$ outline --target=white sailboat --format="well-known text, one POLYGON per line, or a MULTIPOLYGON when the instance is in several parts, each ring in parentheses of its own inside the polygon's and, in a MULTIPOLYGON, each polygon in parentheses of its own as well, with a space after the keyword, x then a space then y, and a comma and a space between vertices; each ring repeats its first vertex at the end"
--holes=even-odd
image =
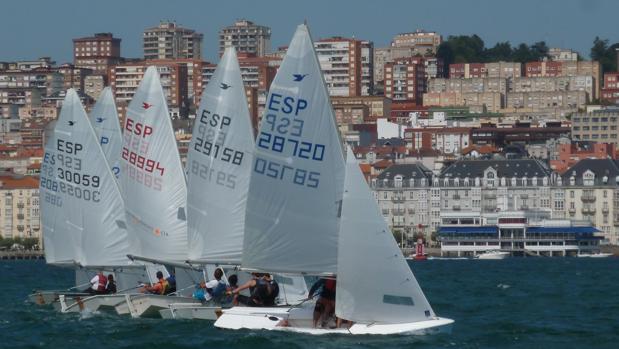
POLYGON ((336 316, 354 323, 347 331, 352 334, 424 334, 448 331, 453 320, 437 317, 422 291, 385 221, 382 216, 359 167, 352 150, 348 148, 346 176, 338 250, 338 267, 336 293, 336 316))
MULTIPOLYGON (((70 88, 65 98, 60 116, 52 130, 47 133, 45 152, 41 175, 41 207, 46 256, 48 263, 53 264, 68 262, 85 269, 104 269, 111 272, 116 268, 130 267, 131 261, 125 256, 136 251, 135 241, 127 232, 124 217, 124 206, 116 180, 109 167, 94 131, 75 91, 70 88)), ((79 294, 63 292, 58 295, 63 303, 66 297, 79 299, 73 311, 83 309, 84 303, 79 294)), ((63 311, 72 311, 66 309, 64 304, 59 304, 63 311)))
MULTIPOLYGON (((240 266, 243 249, 246 205, 255 144, 250 114, 245 102, 246 96, 237 57, 234 48, 230 46, 225 52, 213 76, 203 93, 188 153, 187 167, 188 177, 188 220, 189 260, 192 265, 211 265, 240 266)), ((169 308, 161 311, 163 318, 186 318, 214 320, 221 306, 200 306, 181 304, 171 304, 169 308)), ((286 301, 296 302, 308 294, 303 278, 286 278, 289 282, 281 282, 282 294, 287 296, 286 301)), ((205 275, 212 277, 212 266, 205 275)))
MULTIPOLYGON (((295 34, 280 68, 271 86, 257 139, 248 197, 242 263, 243 269, 302 275, 335 275, 337 271, 337 246, 345 167, 342 147, 320 68, 307 27, 301 24, 295 34)), ((235 307, 224 311, 222 316, 216 321, 215 326, 223 328, 274 328, 281 319, 306 318, 310 324, 314 303, 306 302, 303 306, 259 308, 235 307)))
MULTIPOLYGON (((147 68, 143 78, 128 108, 124 125, 123 144, 121 152, 121 175, 119 181, 125 202, 127 228, 138 238, 140 254, 135 254, 131 257, 136 260, 180 266, 184 266, 187 255, 187 229, 185 209, 187 194, 186 182, 165 97, 156 68, 152 66, 147 68)), ((165 308, 171 302, 196 302, 188 297, 172 297, 163 295, 143 294, 143 295, 126 295, 127 302, 116 307, 119 313, 130 312, 133 317, 146 316, 159 316, 158 310, 165 308)), ((162 268, 162 272, 166 275, 166 270, 162 268)))
POLYGON ((89 115, 90 120, 106 158, 116 178, 120 177, 120 168, 119 159, 121 154, 122 142, 122 134, 117 109, 111 88, 109 86, 103 89, 97 102, 89 115))
MULTIPOLYGON (((126 293, 136 293, 137 289, 142 282, 151 282, 156 281, 155 275, 156 271, 165 267, 156 264, 140 262, 121 267, 105 267, 107 273, 114 275, 118 290, 117 294, 96 295, 85 297, 60 297, 58 307, 60 311, 65 312, 89 311, 93 312, 102 310, 113 311, 116 306, 124 301, 126 293)), ((123 139, 116 107, 111 88, 106 87, 89 115, 89 119, 110 168, 117 179, 120 175, 119 162, 123 139)), ((84 268, 79 271, 84 276, 82 281, 87 282, 97 271, 84 268)), ((138 254, 136 237, 129 233, 134 248, 130 251, 124 253, 138 254)), ((101 161, 89 158, 85 161, 101 161)))
MULTIPOLYGON (((312 313, 314 304, 307 302, 295 307, 263 308, 235 307, 225 311, 215 323, 216 327, 231 329, 273 329, 318 334, 332 333, 359 334, 423 334, 449 330, 452 320, 437 317, 428 303, 376 206, 351 151, 346 170, 346 182, 340 181, 344 172, 343 156, 330 106, 307 27, 300 25, 276 78, 281 84, 289 74, 295 82, 316 74, 312 85, 295 89, 290 83, 275 86, 270 93, 267 106, 274 101, 272 94, 311 101, 303 105, 312 112, 303 119, 305 127, 313 122, 327 129, 319 130, 311 126, 303 130, 305 136, 318 144, 325 144, 324 160, 329 161, 332 171, 318 172, 321 181, 327 172, 334 181, 319 182, 314 191, 296 190, 284 181, 272 183, 268 187, 272 194, 262 192, 262 211, 270 212, 274 220, 267 214, 259 214, 260 206, 249 208, 254 188, 254 178, 262 178, 262 173, 254 168, 248 203, 247 225, 261 226, 263 238, 257 231, 247 228, 245 241, 256 244, 266 241, 277 245, 273 248, 261 244, 263 255, 245 253, 251 245, 244 245, 243 265, 249 268, 255 265, 262 270, 290 270, 337 276, 336 316, 354 322, 350 328, 321 329, 313 328, 312 313), (327 206, 334 201, 333 211, 310 212, 309 218, 302 212, 289 212, 289 207, 305 199, 309 211, 315 206, 327 206), (301 224, 286 226, 279 219, 284 215, 292 215, 301 224), (297 230, 306 234, 301 244, 296 244, 297 230), (326 239, 336 249, 319 250, 326 239), (330 225, 317 226, 315 221, 326 222, 330 225), (300 260, 291 254, 307 258, 300 260), (339 196, 344 188, 347 194, 339 196), (308 241, 308 237, 321 241, 308 241), (305 224, 310 224, 310 229, 306 230, 305 224)), ((284 153, 293 160, 284 163, 293 168, 302 164, 308 172, 314 170, 312 160, 301 163, 294 162, 294 154, 284 153)), ((259 135, 256 159, 263 155, 270 164, 279 159, 276 154, 260 150, 259 135)), ((274 124, 286 117, 274 111, 274 124)), ((261 132, 270 128, 263 117, 261 132)))

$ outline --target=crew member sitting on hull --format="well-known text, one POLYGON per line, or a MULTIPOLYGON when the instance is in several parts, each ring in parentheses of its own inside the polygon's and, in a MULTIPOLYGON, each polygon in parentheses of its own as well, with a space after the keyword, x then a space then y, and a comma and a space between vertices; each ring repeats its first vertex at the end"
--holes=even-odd
POLYGON ((102 271, 99 271, 98 274, 93 277, 90 281, 91 286, 86 290, 84 291, 85 293, 96 294, 105 294, 106 292, 107 279, 105 275, 104 275, 102 271))
POLYGON ((275 304, 275 300, 279 293, 279 287, 276 281, 271 279, 270 274, 252 273, 252 279, 232 291, 234 295, 233 304, 236 305, 243 304, 251 307, 272 306, 275 304), (249 289, 251 293, 249 297, 239 294, 242 290, 249 289))
POLYGON ((194 292, 193 297, 200 300, 204 303, 211 301, 218 303, 222 301, 222 297, 225 296, 226 290, 228 286, 222 279, 223 275, 223 269, 217 268, 214 272, 214 279, 207 282, 202 281, 197 287, 196 291, 194 292))
POLYGON ((173 268, 170 272, 170 276, 166 279, 167 283, 168 281, 169 287, 168 293, 171 293, 176 292, 176 285, 175 272, 173 268))
POLYGON ((141 289, 140 290, 141 293, 147 293, 164 295, 168 293, 169 293, 169 284, 167 280, 163 278, 163 274, 161 271, 157 271, 156 275, 158 282, 152 285, 146 285, 141 289))
POLYGON ((324 327, 330 318, 334 315, 335 309, 336 287, 336 283, 335 279, 322 278, 313 284, 308 293, 308 299, 313 298, 316 291, 320 288, 319 298, 316 302, 313 315, 313 326, 316 328, 320 322, 321 327, 324 327))
POLYGON ((116 282, 115 284, 114 278, 112 274, 109 274, 107 278, 106 293, 107 294, 115 294, 117 291, 116 282))

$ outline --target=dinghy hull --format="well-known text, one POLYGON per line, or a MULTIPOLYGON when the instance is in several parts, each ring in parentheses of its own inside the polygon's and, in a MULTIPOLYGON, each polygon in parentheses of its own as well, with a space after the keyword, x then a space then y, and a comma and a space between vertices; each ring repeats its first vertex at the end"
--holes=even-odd
POLYGON ((441 333, 450 333, 454 320, 439 317, 417 322, 394 324, 354 324, 349 328, 312 328, 312 315, 314 303, 299 308, 283 307, 264 308, 236 307, 223 311, 222 315, 215 323, 215 327, 227 329, 275 330, 295 332, 315 335, 330 334, 363 335, 391 335, 395 334, 406 335, 431 335, 441 333))

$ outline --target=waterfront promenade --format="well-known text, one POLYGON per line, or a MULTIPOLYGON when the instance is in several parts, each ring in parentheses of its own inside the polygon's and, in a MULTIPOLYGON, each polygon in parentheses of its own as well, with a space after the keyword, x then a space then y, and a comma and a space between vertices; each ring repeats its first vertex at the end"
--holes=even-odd
POLYGON ((19 260, 40 259, 44 259, 44 251, 0 251, 0 260, 19 260))

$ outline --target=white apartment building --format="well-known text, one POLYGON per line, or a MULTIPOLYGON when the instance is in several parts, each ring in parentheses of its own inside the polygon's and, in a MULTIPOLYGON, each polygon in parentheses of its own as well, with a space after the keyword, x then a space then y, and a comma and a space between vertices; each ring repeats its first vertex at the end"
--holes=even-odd
POLYGON ((41 229, 39 205, 39 185, 38 178, 26 176, 22 176, 10 174, 2 174, 0 177, 0 235, 4 238, 38 238, 41 246, 41 229))
POLYGON ((220 30, 219 35, 219 55, 222 56, 226 47, 235 47, 238 52, 253 54, 257 56, 263 56, 271 52, 271 30, 269 27, 257 25, 250 21, 242 19, 235 22, 233 26, 228 26, 220 30))
POLYGON ((193 30, 180 27, 174 22, 161 21, 159 26, 147 29, 143 33, 143 43, 144 59, 150 60, 155 59, 174 59, 178 58, 193 59, 202 59, 202 46, 203 34, 198 33, 193 30))

